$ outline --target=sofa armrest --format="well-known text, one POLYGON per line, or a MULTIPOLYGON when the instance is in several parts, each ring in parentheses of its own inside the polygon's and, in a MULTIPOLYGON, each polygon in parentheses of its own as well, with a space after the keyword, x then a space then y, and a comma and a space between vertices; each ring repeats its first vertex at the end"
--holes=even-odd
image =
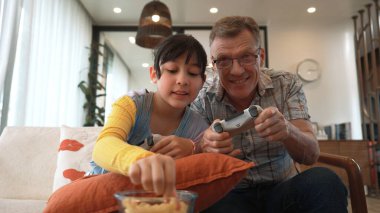
POLYGON ((355 213, 368 213, 364 189, 364 187, 359 165, 355 161, 355 160, 349 157, 331 154, 321 152, 319 157, 318 162, 337 167, 342 168, 346 171, 348 177, 351 202, 352 212, 355 213))

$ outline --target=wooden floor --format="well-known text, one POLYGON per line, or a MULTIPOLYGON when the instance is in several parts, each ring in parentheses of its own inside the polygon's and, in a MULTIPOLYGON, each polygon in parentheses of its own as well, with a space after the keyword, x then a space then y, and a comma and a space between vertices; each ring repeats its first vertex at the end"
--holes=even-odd
POLYGON ((367 197, 367 204, 368 212, 371 213, 380 213, 380 198, 367 197))
MULTIPOLYGON (((366 198, 367 204, 368 213, 380 213, 380 197, 371 197, 367 196, 366 198)), ((351 213, 352 213, 350 205, 350 202, 349 205, 348 212, 351 213)))

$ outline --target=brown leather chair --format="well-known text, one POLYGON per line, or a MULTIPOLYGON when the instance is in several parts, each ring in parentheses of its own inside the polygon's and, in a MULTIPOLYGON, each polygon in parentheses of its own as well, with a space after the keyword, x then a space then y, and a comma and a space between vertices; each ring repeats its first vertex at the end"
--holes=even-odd
POLYGON ((359 165, 355 161, 355 160, 349 157, 331 154, 321 152, 318 161, 319 163, 326 164, 332 166, 341 168, 345 170, 347 174, 349 186, 350 197, 351 203, 352 213, 368 213, 364 188, 362 177, 359 165))

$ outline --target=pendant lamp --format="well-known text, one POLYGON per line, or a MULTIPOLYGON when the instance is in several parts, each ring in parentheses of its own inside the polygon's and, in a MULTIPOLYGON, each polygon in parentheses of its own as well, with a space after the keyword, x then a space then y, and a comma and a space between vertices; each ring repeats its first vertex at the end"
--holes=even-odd
POLYGON ((153 0, 145 5, 143 9, 141 14, 137 33, 136 38, 136 44, 142 47, 147 48, 154 48, 165 38, 172 35, 172 23, 170 14, 169 10, 167 6, 161 2, 157 0, 153 0))

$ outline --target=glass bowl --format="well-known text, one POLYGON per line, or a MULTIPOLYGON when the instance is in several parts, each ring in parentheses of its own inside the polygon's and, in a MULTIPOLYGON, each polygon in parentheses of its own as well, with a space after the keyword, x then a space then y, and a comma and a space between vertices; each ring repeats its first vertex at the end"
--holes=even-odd
POLYGON ((198 196, 196 193, 184 190, 177 190, 177 197, 166 198, 159 196, 152 192, 148 192, 143 190, 130 190, 128 191, 118 192, 114 194, 114 195, 118 202, 119 208, 119 213, 193 213, 194 211, 195 201, 198 196), (178 197, 179 202, 176 201, 178 197))

